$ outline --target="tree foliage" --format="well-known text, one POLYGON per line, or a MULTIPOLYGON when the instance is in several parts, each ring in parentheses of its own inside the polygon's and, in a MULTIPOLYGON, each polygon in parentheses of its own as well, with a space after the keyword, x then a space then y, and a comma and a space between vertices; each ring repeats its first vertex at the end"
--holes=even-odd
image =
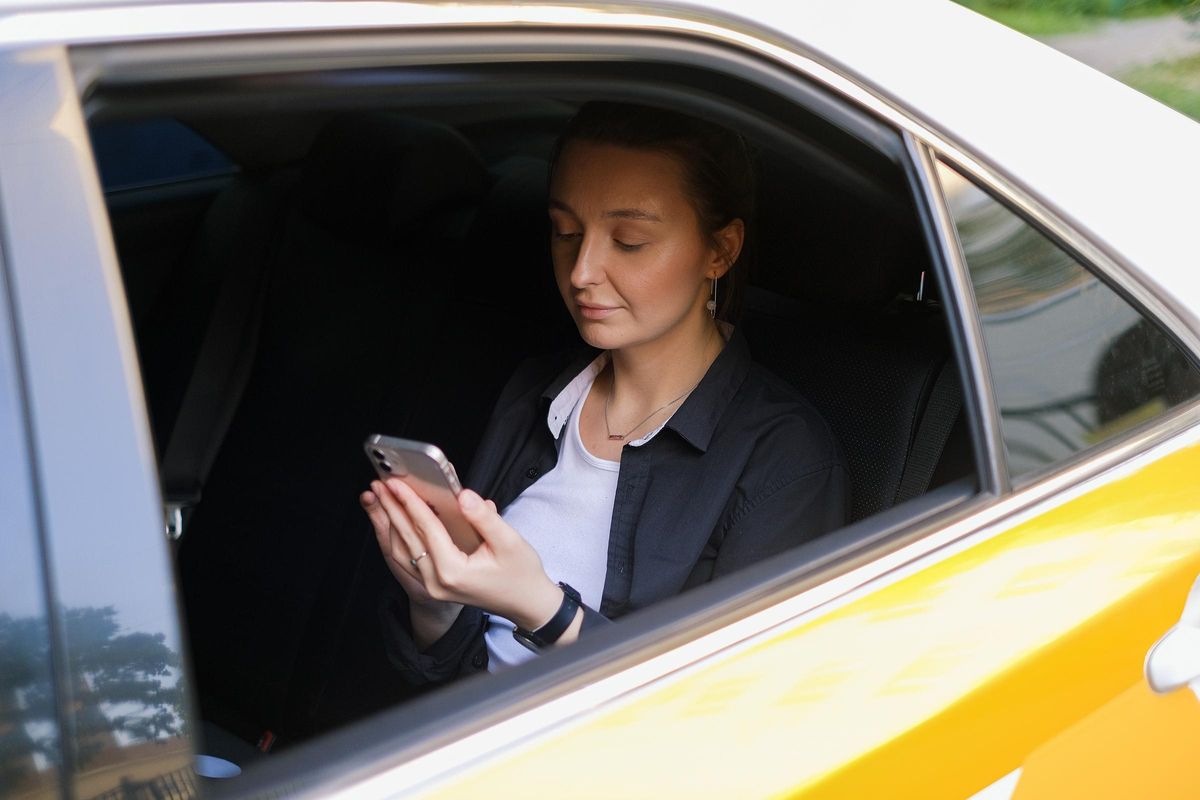
MULTIPOLYGON (((122 632, 113 606, 66 609, 63 620, 69 671, 73 679, 72 692, 75 756, 80 767, 103 750, 118 732, 130 741, 154 741, 183 733, 183 688, 176 676, 180 655, 167 646, 163 633, 122 632)), ((56 762, 59 745, 56 734, 31 735, 30 731, 56 730, 54 695, 50 682, 47 620, 43 617, 16 617, 0 613, 0 788, 13 785, 30 769, 32 753, 38 753, 56 762)))

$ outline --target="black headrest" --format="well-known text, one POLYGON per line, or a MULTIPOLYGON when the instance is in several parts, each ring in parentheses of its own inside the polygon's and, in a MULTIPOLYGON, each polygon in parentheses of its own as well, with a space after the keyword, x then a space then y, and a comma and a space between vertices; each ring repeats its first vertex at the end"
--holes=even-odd
POLYGON ((831 314, 880 312, 900 294, 917 292, 921 270, 928 270, 929 259, 915 223, 916 210, 865 202, 851 193, 831 186, 793 162, 780 159, 761 164, 758 214, 751 265, 751 282, 756 286, 828 309, 831 314))
POLYGON ((300 204, 305 213, 330 231, 343 236, 389 241, 428 227, 439 216, 461 214, 462 210, 482 196, 488 184, 487 173, 477 152, 466 139, 449 127, 426 121, 373 112, 344 115, 331 120, 317 136, 304 167, 300 188, 300 204))

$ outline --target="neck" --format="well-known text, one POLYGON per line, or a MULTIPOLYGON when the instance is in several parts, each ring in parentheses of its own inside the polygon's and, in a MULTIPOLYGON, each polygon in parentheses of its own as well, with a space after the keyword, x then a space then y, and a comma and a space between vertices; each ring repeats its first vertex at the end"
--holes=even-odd
POLYGON ((724 341, 714 321, 704 313, 697 322, 679 326, 676 330, 651 342, 610 351, 613 383, 612 405, 614 410, 621 409, 624 417, 634 416, 638 409, 648 409, 669 401, 695 386, 721 351, 724 341))

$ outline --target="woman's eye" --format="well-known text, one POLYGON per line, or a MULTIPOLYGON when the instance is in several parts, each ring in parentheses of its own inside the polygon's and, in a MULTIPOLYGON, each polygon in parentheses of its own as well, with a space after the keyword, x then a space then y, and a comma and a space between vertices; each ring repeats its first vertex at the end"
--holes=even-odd
POLYGON ((577 238, 581 235, 577 232, 562 232, 554 230, 552 234, 552 238, 558 241, 569 241, 577 238))
POLYGON ((635 252, 645 246, 645 243, 628 243, 614 238, 614 243, 618 249, 627 252, 635 252))

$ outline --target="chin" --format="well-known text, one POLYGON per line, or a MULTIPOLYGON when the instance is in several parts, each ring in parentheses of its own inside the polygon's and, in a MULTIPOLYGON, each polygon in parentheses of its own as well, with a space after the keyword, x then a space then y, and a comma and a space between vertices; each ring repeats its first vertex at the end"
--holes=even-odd
POLYGON ((609 350, 618 349, 629 344, 629 337, 620 333, 612 327, 595 321, 577 318, 576 323, 581 338, 589 345, 598 349, 609 350))

